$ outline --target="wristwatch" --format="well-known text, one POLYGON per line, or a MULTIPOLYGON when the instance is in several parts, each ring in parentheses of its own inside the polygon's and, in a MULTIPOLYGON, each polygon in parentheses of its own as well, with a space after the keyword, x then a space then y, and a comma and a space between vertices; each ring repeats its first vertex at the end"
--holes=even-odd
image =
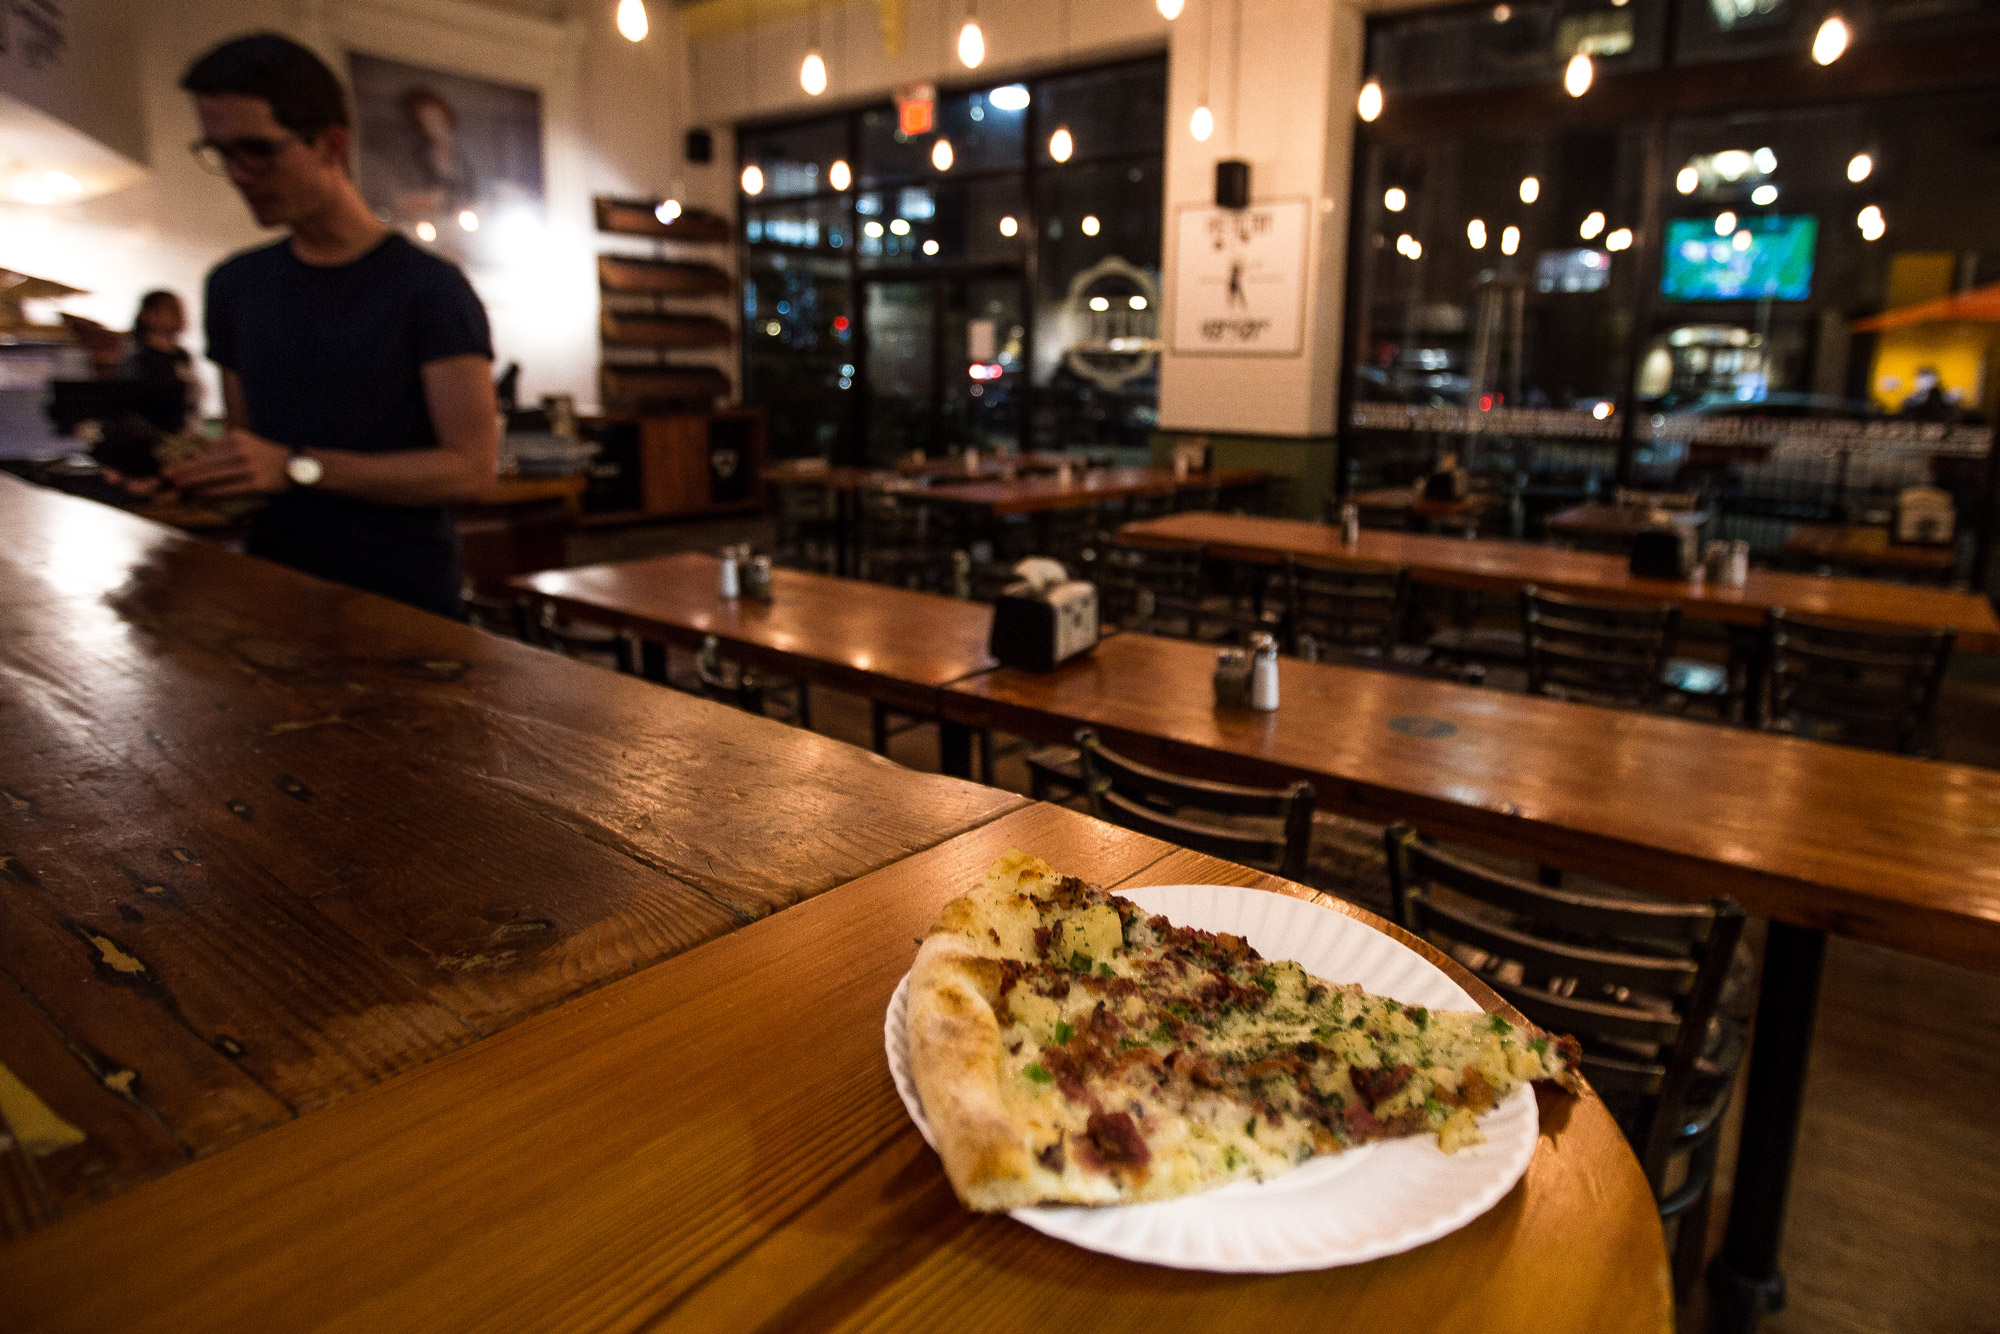
POLYGON ((323 464, 302 451, 294 451, 287 460, 285 466, 286 475, 295 486, 311 487, 319 483, 323 476, 324 470, 323 464))

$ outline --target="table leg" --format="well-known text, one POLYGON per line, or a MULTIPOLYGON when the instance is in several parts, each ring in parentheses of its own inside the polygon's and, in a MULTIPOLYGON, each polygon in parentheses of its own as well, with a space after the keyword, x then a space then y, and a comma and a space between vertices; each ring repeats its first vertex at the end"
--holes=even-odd
POLYGON ((665 644, 643 638, 640 642, 640 673, 646 680, 659 684, 668 683, 667 652, 665 644))
POLYGON ((973 777, 972 745, 973 739, 972 729, 968 726, 946 720, 939 720, 941 769, 946 775, 968 779, 973 777))
POLYGON ((1750 1334, 1764 1315, 1783 1309, 1786 1285, 1778 1264, 1789 1187, 1807 1073, 1826 938, 1824 932, 1773 921, 1768 928, 1739 1151, 1724 1247, 1710 1270, 1712 1328, 1718 1334, 1750 1334))

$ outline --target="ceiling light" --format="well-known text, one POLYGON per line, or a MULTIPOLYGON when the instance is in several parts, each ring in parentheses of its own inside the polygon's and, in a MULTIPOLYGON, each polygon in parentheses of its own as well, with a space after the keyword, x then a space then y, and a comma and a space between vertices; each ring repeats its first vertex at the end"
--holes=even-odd
POLYGON ((1751 202, 1758 206, 1768 206, 1776 202, 1779 193, 1778 188, 1774 185, 1767 183, 1757 187, 1751 194, 1751 202))
POLYGON ((1475 218, 1469 221, 1467 225, 1467 238, 1472 249, 1482 249, 1486 246, 1488 238, 1486 227, 1483 220, 1475 218))
POLYGON ((828 179, 830 186, 837 191, 844 191, 852 184, 852 175, 850 167, 844 159, 833 162, 829 168, 828 179))
POLYGON ((1871 204, 1862 209, 1857 216, 1857 224, 1865 240, 1872 241, 1878 240, 1886 232, 1886 222, 1879 206, 1871 204))
POLYGON ((1714 230, 1718 236, 1729 236, 1737 230, 1737 215, 1732 211, 1725 211, 1717 215, 1714 224, 1714 230))
POLYGON ((656 218, 663 225, 671 224, 681 216, 683 211, 682 206, 676 199, 665 199, 654 210, 656 218))
POLYGON ((812 50, 804 57, 799 76, 801 87, 809 96, 819 96, 825 92, 828 84, 827 69, 823 58, 818 50, 812 50))
POLYGON ((1418 259, 1422 253, 1421 244, 1411 234, 1405 233, 1397 237, 1396 247, 1399 253, 1412 260, 1418 259))
POLYGON ((1374 122, 1382 112, 1384 104, 1384 95, 1379 81, 1371 78, 1361 88, 1358 96, 1357 105, 1358 114, 1364 122, 1374 122))
POLYGON ((1532 204, 1538 199, 1540 191, 1540 183, 1537 177, 1531 175, 1523 178, 1519 187, 1519 196, 1522 202, 1532 204))
POLYGON ((741 186, 744 193, 754 196, 762 192, 765 185, 764 175, 758 165, 752 164, 745 167, 741 175, 741 186))
POLYGON ((1407 206, 1407 194, 1402 188, 1391 186, 1385 192, 1383 198, 1383 205, 1389 212, 1402 212, 1407 206))
POLYGON ((1582 222, 1579 229, 1579 234, 1582 239, 1588 240, 1593 239, 1603 231, 1606 225, 1606 216, 1600 211, 1592 211, 1582 222))
POLYGON ((984 61, 985 51, 983 33, 976 19, 968 18, 960 31, 957 42, 957 54, 962 64, 968 68, 976 68, 984 61))
POLYGON ((1176 19, 1182 13, 1184 6, 1184 0, 1156 0, 1156 6, 1160 14, 1169 21, 1176 19))
POLYGON ((1867 179, 1872 172, 1874 164, 1871 155, 1864 153, 1859 153, 1850 159, 1846 171, 1847 178, 1850 182, 1859 183, 1867 179))
POLYGON ((1101 229, 1100 220, 1094 215, 1085 215, 1080 222, 1080 228, 1085 236, 1097 236, 1101 229))
POLYGON ((1842 18, 1833 14, 1823 21, 1816 34, 1811 49, 1812 59, 1821 66, 1831 65, 1843 55, 1849 44, 1850 34, 1848 26, 1842 18))
POLYGON ((935 238, 924 240, 922 248, 923 252, 926 256, 936 256, 940 250, 940 244, 935 238))
POLYGON ((1135 294, 1128 298, 1128 307, 1135 311, 1141 311, 1147 309, 1148 301, 1146 296, 1135 294))
POLYGON ((1692 194, 1698 187, 1700 182, 1700 174, 1697 168, 1692 165, 1685 165, 1677 174, 1675 183, 1677 191, 1684 195, 1692 194))
POLYGON ((457 221, 461 229, 469 233, 476 232, 480 225, 480 219, 477 213, 471 209, 464 209, 457 216, 457 221))
POLYGON ((1774 151, 1768 147, 1759 147, 1751 156, 1752 162, 1758 172, 1767 176, 1775 172, 1778 164, 1774 151))
POLYGON ((649 30, 649 20, 643 0, 620 0, 616 15, 616 24, 621 35, 631 42, 640 42, 647 37, 649 30))
POLYGON ((1594 75, 1594 67, 1589 56, 1579 52, 1571 58, 1565 70, 1564 79, 1565 90, 1574 98, 1580 98, 1590 89, 1594 75))
POLYGON ((1031 100, 1029 91, 1024 84, 1010 84, 993 89, 987 96, 987 102, 992 106, 1002 111, 1018 112, 1026 109, 1031 100))
POLYGON ((1058 163, 1066 163, 1071 157, 1074 150, 1074 143, 1071 133, 1066 126, 1059 126, 1053 133, 1049 141, 1049 153, 1051 158, 1058 163))
POLYGON ((935 169, 941 172, 949 170, 953 164, 954 154, 948 139, 940 137, 935 141, 931 154, 931 162, 935 169))
POLYGON ((999 220, 998 228, 1003 237, 1012 237, 1017 234, 1019 227, 1017 220, 1012 216, 1004 216, 999 220))
POLYGON ((1611 231, 1604 242, 1606 251, 1619 252, 1627 249, 1633 244, 1634 234, 1630 229, 1622 228, 1611 231))
POLYGON ((1198 105, 1193 112, 1190 121, 1190 132, 1197 142, 1206 142, 1214 131, 1214 119, 1212 113, 1205 105, 1198 105))
POLYGON ((1503 230, 1501 241, 1501 250, 1504 255, 1512 256, 1518 251, 1521 238, 1521 234, 1518 227, 1510 225, 1503 230))

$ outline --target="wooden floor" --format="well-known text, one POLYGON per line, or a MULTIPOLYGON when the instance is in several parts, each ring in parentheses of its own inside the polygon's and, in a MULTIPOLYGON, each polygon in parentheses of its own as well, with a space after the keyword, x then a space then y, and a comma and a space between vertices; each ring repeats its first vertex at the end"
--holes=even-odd
MULTIPOLYGON (((2000 1109, 2000 979, 1837 938, 1830 941, 1785 1245, 1790 1305, 1763 1326, 1765 1334, 1995 1334, 2000 1331, 2000 1109)), ((2000 767, 2000 661, 1973 658, 1955 667, 1940 709, 1947 759, 2000 767)), ((869 713, 864 701, 823 690, 814 692, 815 729, 866 746, 869 713)), ((577 559, 605 559, 713 545, 695 529, 621 540, 618 553, 577 552, 577 559)), ((892 757, 916 769, 938 768, 936 730, 925 726, 891 741, 892 757)), ((996 769, 999 784, 1025 792, 1025 768, 1009 756, 996 769)), ((1726 1189, 1734 1159, 1734 1126, 1724 1142, 1719 1178, 1726 1189)), ((1728 1209, 1725 1198, 1716 1207, 1711 1247, 1718 1245, 1728 1209)), ((1699 1301, 1682 1318, 1688 1334, 1703 1328, 1699 1301)))

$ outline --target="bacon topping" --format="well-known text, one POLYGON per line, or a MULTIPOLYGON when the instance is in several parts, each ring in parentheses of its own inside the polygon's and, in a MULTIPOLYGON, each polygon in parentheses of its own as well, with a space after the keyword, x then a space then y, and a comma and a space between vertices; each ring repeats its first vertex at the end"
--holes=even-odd
POLYGON ((1132 1116, 1127 1112, 1097 1113, 1090 1115, 1086 1124, 1086 1133, 1099 1158, 1106 1164, 1142 1167, 1150 1162, 1150 1150, 1132 1116))
POLYGON ((1354 1065, 1348 1067, 1350 1079, 1358 1095, 1370 1111, 1382 1101, 1392 1096, 1406 1085, 1414 1071, 1410 1064, 1400 1064, 1391 1068, 1369 1069, 1354 1065))

